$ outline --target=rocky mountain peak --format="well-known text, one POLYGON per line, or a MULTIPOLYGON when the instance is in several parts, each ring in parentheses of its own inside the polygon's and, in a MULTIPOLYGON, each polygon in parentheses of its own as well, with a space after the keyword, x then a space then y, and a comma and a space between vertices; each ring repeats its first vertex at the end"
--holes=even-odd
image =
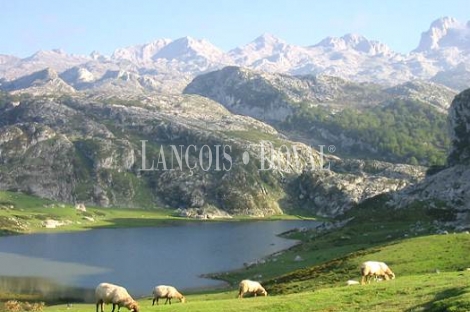
POLYGON ((313 46, 313 48, 320 47, 327 48, 333 50, 343 50, 352 49, 356 51, 373 55, 382 53, 383 54, 391 53, 391 49, 386 45, 377 41, 369 40, 365 37, 358 34, 351 33, 345 35, 341 37, 328 37, 324 39, 317 44, 313 46))
POLYGON ((54 80, 58 78, 59 76, 57 72, 51 68, 50 69, 49 67, 42 70, 38 71, 26 76, 20 78, 16 80, 16 82, 21 84, 22 85, 24 84, 23 88, 26 88, 31 86, 34 84, 44 83, 45 82, 54 80))
POLYGON ((278 45, 279 44, 285 44, 285 41, 284 41, 269 33, 265 33, 260 36, 256 38, 253 42, 259 45, 260 48, 278 45))
POLYGON ((105 62, 109 60, 109 56, 102 55, 102 54, 95 50, 90 53, 89 57, 93 60, 101 62, 105 62))
POLYGON ((447 17, 442 17, 432 22, 430 26, 430 29, 437 29, 444 30, 444 31, 455 26, 459 24, 458 20, 452 17, 449 17, 445 16, 447 17))
POLYGON ((113 53, 111 57, 112 59, 121 60, 127 60, 136 62, 147 61, 151 61, 152 57, 156 54, 165 46, 171 42, 171 39, 158 39, 146 44, 131 46, 123 48, 116 49, 113 53))
POLYGON ((202 39, 195 39, 191 37, 187 36, 182 38, 175 40, 169 43, 159 50, 160 51, 153 56, 153 60, 160 58, 171 60, 188 60, 199 56, 210 60, 216 61, 224 59, 224 52, 206 40, 202 39))
POLYGON ((74 93, 75 91, 72 87, 62 80, 54 69, 50 68, 46 68, 44 69, 33 73, 5 83, 2 87, 2 89, 7 91, 26 90, 26 92, 33 94, 41 94, 50 92, 65 93, 74 93))
POLYGON ((229 56, 237 62, 235 63, 247 65, 257 62, 266 58, 272 58, 284 54, 288 49, 292 47, 284 41, 278 38, 273 35, 268 33, 264 33, 264 34, 256 38, 252 41, 244 46, 240 47, 234 49, 229 52, 229 56))
POLYGON ((40 50, 29 57, 29 59, 40 59, 44 58, 53 57, 58 55, 62 56, 67 54, 66 53, 60 50, 55 49, 53 50, 40 50))
POLYGON ((443 17, 433 22, 428 30, 422 33, 420 42, 418 46, 413 52, 423 52, 435 50, 444 47, 454 46, 465 50, 470 48, 470 26, 468 22, 466 25, 451 17, 443 17))
POLYGON ((85 68, 76 66, 71 68, 60 74, 60 77, 66 82, 72 85, 82 83, 86 83, 94 81, 95 79, 94 75, 88 70, 85 68))

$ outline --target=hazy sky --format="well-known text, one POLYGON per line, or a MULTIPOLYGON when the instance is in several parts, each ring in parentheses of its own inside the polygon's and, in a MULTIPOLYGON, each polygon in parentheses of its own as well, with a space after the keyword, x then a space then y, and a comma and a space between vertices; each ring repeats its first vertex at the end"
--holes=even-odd
POLYGON ((39 50, 62 49, 68 53, 89 54, 94 50, 109 56, 116 48, 145 43, 161 38, 176 39, 185 36, 208 40, 225 51, 247 43, 264 33, 270 33, 290 43, 305 46, 315 44, 327 36, 339 36, 353 32, 387 44, 395 51, 406 53, 418 46, 420 34, 428 29, 431 22, 440 17, 450 16, 464 22, 470 19, 470 0, 376 0, 372 1, 360 0, 230 0, 145 0, 79 0, 75 1, 61 0, 0 0, 0 54, 10 54, 22 57, 28 56, 39 50))

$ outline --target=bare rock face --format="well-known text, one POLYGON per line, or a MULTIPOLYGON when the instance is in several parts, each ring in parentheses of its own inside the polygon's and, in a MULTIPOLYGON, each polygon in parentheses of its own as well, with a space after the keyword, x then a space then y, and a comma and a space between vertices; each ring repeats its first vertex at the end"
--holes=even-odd
POLYGON ((389 163, 371 160, 338 160, 331 164, 331 170, 321 169, 305 171, 293 182, 293 198, 296 202, 296 206, 312 209, 319 215, 328 217, 340 215, 367 199, 380 194, 384 194, 393 193, 420 181, 424 178, 425 171, 425 167, 389 163))
POLYGON ((464 164, 469 165, 470 163, 470 89, 467 89, 456 96, 451 105, 449 112, 449 120, 452 143, 452 148, 448 158, 448 165, 464 164))
POLYGON ((288 140, 269 125, 249 117, 232 114, 221 104, 197 95, 164 95, 128 96, 77 94, 72 97, 55 96, 43 97, 24 96, 14 100, 4 98, 0 110, 0 189, 23 191, 37 196, 86 205, 90 205, 150 208, 163 205, 177 209, 183 214, 194 217, 215 218, 230 215, 245 215, 261 217, 282 213, 298 206, 307 207, 313 213, 329 216, 340 214, 365 199, 382 192, 393 191, 411 183, 422 175, 421 171, 403 173, 401 166, 383 163, 372 165, 363 163, 343 162, 331 155, 322 155, 316 150, 304 144, 288 140), (182 146, 182 167, 178 166, 171 151, 182 146), (216 145, 221 149, 224 145, 229 147, 226 151, 230 156, 230 161, 221 154, 216 158, 216 145), (209 148, 212 148, 212 166, 209 170, 209 148), (322 171, 331 160, 331 171, 322 171), (146 150, 142 150, 142 141, 146 142, 146 150), (194 145, 186 155, 186 147, 194 145), (155 164, 154 170, 142 170, 151 168, 151 163, 155 164))
POLYGON ((459 22, 454 18, 448 17, 444 17, 433 22, 430 27, 428 31, 422 33, 421 39, 419 45, 415 51, 420 52, 438 49, 441 43, 441 41, 445 41, 446 37, 452 36, 452 30, 460 28, 459 22))
POLYGON ((459 229, 465 229, 469 227, 470 215, 470 100, 470 89, 467 89, 456 96, 451 105, 449 112, 449 121, 452 140, 452 145, 450 153, 448 157, 448 163, 447 167, 436 173, 428 175, 425 179, 402 190, 392 194, 391 199, 387 205, 397 208, 406 208, 413 204, 417 204, 428 209, 435 209, 448 212, 454 216, 448 220, 446 225, 449 225, 459 229))

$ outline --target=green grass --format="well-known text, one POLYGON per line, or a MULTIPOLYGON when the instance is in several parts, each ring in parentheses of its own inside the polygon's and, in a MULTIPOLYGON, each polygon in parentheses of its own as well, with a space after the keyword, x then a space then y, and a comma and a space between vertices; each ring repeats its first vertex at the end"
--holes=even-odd
MULTIPOLYGON (((470 311, 470 235, 463 233, 443 235, 435 235, 437 229, 432 221, 438 217, 442 219, 453 218, 452 214, 438 209, 426 210, 420 205, 414 205, 404 210, 390 212, 383 202, 386 198, 377 198, 358 208, 347 217, 357 217, 343 228, 328 233, 297 232, 289 233, 288 237, 301 240, 302 243, 282 253, 266 259, 266 263, 248 268, 214 275, 213 277, 228 281, 233 287, 243 278, 261 279, 263 284, 271 295, 279 299, 267 299, 265 307, 254 306, 250 309, 277 311, 355 311, 363 310, 386 311, 470 311), (363 286, 344 286, 348 279, 360 280, 359 266, 365 260, 376 260, 388 263, 397 276, 396 280, 363 286), (374 216, 387 215, 387 220, 380 220, 374 216), (298 255, 302 257, 304 261, 297 262, 293 259, 298 255)), ((229 306, 223 306, 221 301, 220 310, 230 310, 229 306)), ((206 307, 208 311, 216 311, 216 308, 206 307)))
POLYGON ((121 227, 154 226, 166 224, 176 221, 185 219, 174 216, 172 210, 155 208, 150 210, 139 209, 109 208, 87 207, 86 212, 76 210, 74 206, 69 204, 64 204, 15 192, 0 191, 0 233, 7 234, 40 232, 84 230, 93 228, 110 227, 121 227), (47 219, 52 219, 69 223, 51 230, 44 227, 43 222, 47 219), (94 219, 91 222, 89 218, 94 219))
MULTIPOLYGON (((77 211, 73 205, 61 203, 17 192, 0 191, 0 235, 5 234, 44 232, 71 231, 84 230, 96 228, 139 227, 147 227, 176 224, 174 222, 199 222, 194 219, 190 219, 176 216, 173 210, 160 208, 142 209, 87 207, 85 212, 77 211), (44 227, 44 220, 51 219, 68 223, 54 229, 48 229, 44 227), (90 217, 94 221, 89 221, 90 217)), ((305 218, 294 215, 282 214, 284 215, 273 215, 261 220, 291 220, 308 219, 312 220, 315 218, 305 218)), ((235 216, 234 218, 225 220, 234 222, 241 221, 252 221, 261 219, 251 218, 244 216, 235 216)))
MULTIPOLYGON (((292 294, 252 298, 236 299, 236 290, 205 294, 187 295, 187 303, 181 304, 175 300, 172 305, 151 306, 151 298, 142 298, 138 300, 142 311, 201 311, 208 312, 222 311, 226 312, 233 311, 334 311, 388 311, 392 312, 403 311, 470 311, 470 272, 445 272, 440 274, 432 273, 404 276, 391 281, 373 283, 363 286, 337 286, 292 294)), ((68 310, 66 305, 49 306, 44 310, 47 312, 74 311, 79 312, 94 311, 94 304, 77 304, 68 310)), ((106 306, 105 311, 110 311, 112 307, 106 306)))

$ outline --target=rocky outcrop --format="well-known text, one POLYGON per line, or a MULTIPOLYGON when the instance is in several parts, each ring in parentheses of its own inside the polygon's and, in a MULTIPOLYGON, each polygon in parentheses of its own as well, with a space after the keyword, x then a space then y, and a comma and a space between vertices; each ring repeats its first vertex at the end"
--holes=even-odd
POLYGON ((448 163, 450 166, 460 164, 470 165, 470 88, 455 97, 449 112, 450 129, 452 144, 452 148, 448 158, 448 163))
MULTIPOLYGON (((224 69, 196 77, 184 90, 183 93, 188 94, 198 94, 212 99, 222 104, 234 113, 253 117, 262 120, 270 120, 279 121, 283 120, 292 113, 292 107, 280 88, 278 88, 261 74, 257 73, 237 67, 226 67, 224 69)), ((279 75, 280 81, 282 76, 279 75)))
POLYGON ((292 76, 281 74, 265 73, 244 68, 230 66, 220 70, 198 76, 184 89, 183 93, 201 95, 212 99, 222 104, 230 110, 236 113, 251 116, 258 119, 278 122, 284 120, 303 105, 315 106, 320 105, 335 112, 346 107, 364 110, 400 98, 406 100, 417 100, 435 107, 445 114, 456 92, 444 86, 428 82, 420 81, 409 82, 391 87, 385 87, 378 85, 365 83, 359 84, 339 78, 322 75, 292 76))
POLYGON ((56 71, 47 67, 46 69, 27 75, 6 83, 2 84, 2 89, 8 91, 16 91, 20 90, 23 92, 27 92, 31 94, 41 94, 50 92, 59 93, 65 93, 67 94, 75 92, 74 88, 70 86, 60 78, 56 71))
POLYGON ((470 50, 470 41, 468 36, 468 32, 470 28, 470 22, 466 25, 451 17, 443 17, 433 22, 428 31, 422 33, 420 42, 418 46, 414 51, 417 52, 427 52, 438 49, 442 47, 456 47, 462 50, 470 50))
POLYGON ((149 207, 160 204, 178 208, 195 208, 215 207, 230 213, 262 216, 283 212, 277 202, 284 194, 281 184, 281 174, 297 173, 312 159, 318 158, 316 151, 300 153, 299 167, 292 167, 283 152, 273 152, 268 156, 283 169, 259 172, 259 140, 271 140, 276 143, 294 144, 282 138, 273 128, 251 118, 231 114, 218 103, 196 96, 177 96, 159 95, 136 98, 120 99, 101 95, 96 97, 23 98, 16 102, 7 103, 0 108, 2 117, 0 124, 0 189, 22 191, 43 197, 66 201, 105 206, 149 207), (181 166, 175 159, 178 155, 181 159, 181 166), (145 151, 142 146, 143 140, 147 143, 145 151), (156 166, 151 170, 151 162, 156 166))
POLYGON ((454 90, 435 83, 420 81, 412 81, 386 89, 385 91, 399 98, 412 99, 418 100, 424 103, 428 103, 443 113, 447 113, 451 103, 456 94, 454 90))
POLYGON ((332 170, 311 170, 305 171, 291 184, 292 198, 298 207, 315 211, 316 214, 328 217, 340 215, 367 199, 380 194, 387 194, 395 192, 420 181, 424 176, 425 172, 425 168, 416 166, 393 164, 378 161, 356 160, 349 160, 341 161, 339 160, 332 163, 332 170))
POLYGON ((348 209, 354 204, 378 193, 401 188, 420 177, 421 171, 402 175, 399 166, 382 164, 375 169, 373 165, 344 163, 332 155, 324 155, 302 143, 290 141, 281 135, 272 127, 253 118, 233 114, 217 102, 195 95, 156 95, 118 97, 102 95, 78 95, 71 97, 21 97, 15 100, 4 98, 0 110, 0 189, 21 191, 43 197, 88 205, 138 207, 151 208, 155 206, 165 206, 178 209, 187 216, 199 218, 215 218, 241 214, 260 217, 281 213, 300 206, 308 208, 310 212, 327 216, 336 215, 348 209), (329 162, 332 170, 326 171, 329 162))
POLYGON ((460 229, 469 227, 470 215, 470 143, 469 139, 470 135, 470 88, 457 95, 453 101, 449 111, 449 121, 452 140, 452 147, 448 157, 448 162, 447 167, 433 174, 429 174, 425 179, 398 192, 393 193, 388 205, 395 208, 405 208, 415 204, 429 208, 445 210, 451 213, 453 217, 448 219, 446 224, 460 229))
POLYGON ((370 105, 379 103, 390 97, 387 93, 381 92, 376 85, 368 84, 359 84, 336 77, 324 76, 293 76, 260 72, 232 66, 196 77, 182 92, 186 94, 198 94, 212 99, 222 104, 234 113, 246 115, 262 120, 278 122, 284 120, 296 110, 301 103, 307 103, 311 105, 329 105, 336 109, 341 109, 346 102, 350 106, 364 106, 366 102, 370 105))

